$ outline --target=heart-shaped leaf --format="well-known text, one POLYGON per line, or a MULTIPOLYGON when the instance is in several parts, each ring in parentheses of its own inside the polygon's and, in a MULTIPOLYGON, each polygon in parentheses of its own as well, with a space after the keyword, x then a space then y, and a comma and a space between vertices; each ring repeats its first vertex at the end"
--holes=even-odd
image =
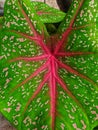
POLYGON ((43 23, 39 19, 31 5, 30 1, 26 0, 7 0, 5 7, 5 21, 0 39, 1 42, 0 47, 0 80, 0 110, 3 115, 19 130, 93 130, 94 127, 98 125, 98 39, 98 25, 97 27, 98 19, 98 4, 97 0, 74 0, 69 11, 65 19, 60 26, 56 35, 48 36, 47 32, 43 23))
POLYGON ((60 22, 64 19, 65 15, 65 13, 59 10, 49 6, 49 5, 46 4, 42 2, 34 2, 33 0, 32 5, 36 12, 40 17, 40 20, 44 23, 55 23, 60 22))

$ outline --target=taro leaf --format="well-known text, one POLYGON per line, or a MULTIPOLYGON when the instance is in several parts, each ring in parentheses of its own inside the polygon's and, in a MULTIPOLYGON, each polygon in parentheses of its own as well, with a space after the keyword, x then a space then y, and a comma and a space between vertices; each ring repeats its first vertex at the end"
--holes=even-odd
POLYGON ((41 2, 32 2, 32 5, 36 12, 40 17, 40 20, 44 23, 56 23, 61 22, 64 18, 65 17, 65 13, 59 10, 49 6, 49 5, 46 4, 41 2))
POLYGON ((19 130, 91 130, 98 125, 98 25, 97 27, 98 19, 98 0, 74 0, 69 11, 64 20, 59 28, 57 35, 53 35, 49 37, 46 33, 44 25, 40 22, 38 17, 30 12, 34 12, 29 1, 25 0, 7 0, 5 7, 5 22, 3 26, 3 30, 0 36, 0 41, 2 41, 0 45, 0 73, 1 71, 0 80, 0 110, 5 117, 19 130))

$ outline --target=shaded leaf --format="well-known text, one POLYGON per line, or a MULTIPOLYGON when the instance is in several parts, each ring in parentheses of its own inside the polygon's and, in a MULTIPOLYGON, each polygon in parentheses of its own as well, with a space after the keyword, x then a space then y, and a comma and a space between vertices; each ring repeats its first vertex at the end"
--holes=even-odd
POLYGON ((68 12, 70 5, 71 7, 72 0, 56 0, 59 7, 62 11, 67 12, 68 12))
POLYGON ((0 17, 0 29, 2 27, 3 21, 3 17, 0 17))
POLYGON ((0 17, 4 15, 3 12, 3 8, 1 6, 0 8, 0 17))
POLYGON ((94 130, 98 130, 98 126, 94 128, 94 130))
POLYGON ((57 30, 56 26, 53 24, 47 23, 49 24, 45 24, 48 32, 50 35, 55 33, 57 30))
POLYGON ((97 24, 98 18, 98 4, 97 0, 74 0, 69 11, 64 20, 59 27, 56 34, 51 36, 47 35, 46 29, 43 23, 39 19, 35 12, 32 8, 30 1, 24 0, 7 0, 5 6, 5 22, 3 26, 3 32, 0 36, 0 42, 1 40, 0 49, 0 80, 0 110, 3 115, 19 130, 57 130, 91 130, 98 125, 98 28, 97 24), (9 12, 10 16, 8 17, 9 12))

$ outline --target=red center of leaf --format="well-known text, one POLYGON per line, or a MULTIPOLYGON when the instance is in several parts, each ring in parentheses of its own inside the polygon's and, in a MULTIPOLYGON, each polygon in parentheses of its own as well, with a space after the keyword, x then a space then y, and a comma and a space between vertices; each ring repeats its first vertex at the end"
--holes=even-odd
POLYGON ((46 60, 46 62, 32 74, 26 79, 22 82, 13 88, 13 90, 9 93, 12 93, 21 86, 25 84, 40 73, 41 72, 47 68, 48 70, 48 71, 45 75, 43 79, 36 90, 32 95, 32 96, 28 101, 28 103, 27 103, 23 113, 25 112, 30 104, 33 100, 39 94, 43 87, 45 83, 49 83, 49 87, 51 100, 51 110, 50 110, 52 122, 52 129, 54 130, 55 125, 56 111, 56 106, 57 84, 59 84, 69 96, 75 100, 78 104, 79 105, 80 105, 78 101, 72 93, 71 93, 66 84, 60 77, 58 74, 58 69, 61 68, 62 68, 71 73, 81 77, 89 81, 90 83, 95 84, 93 81, 84 75, 80 73, 76 70, 75 70, 71 67, 69 65, 65 64, 59 60, 59 57, 69 57, 82 55, 93 54, 90 52, 60 52, 60 49, 67 39, 68 36, 70 32, 68 28, 67 30, 63 35, 64 39, 63 37, 61 41, 60 39, 56 44, 57 45, 56 50, 55 48, 52 54, 51 53, 51 52, 48 47, 47 47, 43 41, 43 40, 39 35, 37 38, 33 37, 30 37, 26 35, 23 36, 25 36, 33 41, 36 41, 41 47, 44 52, 44 54, 39 56, 31 57, 18 57, 14 59, 10 60, 10 62, 16 62, 20 60, 27 61, 25 62, 30 62, 35 61, 35 62, 43 60, 47 59, 46 60))

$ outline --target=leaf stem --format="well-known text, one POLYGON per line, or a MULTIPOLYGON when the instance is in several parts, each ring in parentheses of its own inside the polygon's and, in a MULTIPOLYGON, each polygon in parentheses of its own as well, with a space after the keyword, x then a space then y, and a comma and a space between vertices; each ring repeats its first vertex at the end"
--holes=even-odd
POLYGON ((49 69, 51 73, 50 74, 50 81, 49 79, 50 83, 49 81, 50 90, 51 104, 51 109, 50 114, 51 112, 52 123, 51 124, 52 130, 55 130, 55 125, 56 111, 56 97, 57 93, 56 86, 56 81, 55 77, 56 73, 56 64, 55 59, 52 55, 50 59, 50 64, 49 69))
POLYGON ((63 56, 66 57, 64 56, 68 57, 75 56, 84 55, 95 54, 92 52, 59 52, 55 55, 63 57, 63 56))

